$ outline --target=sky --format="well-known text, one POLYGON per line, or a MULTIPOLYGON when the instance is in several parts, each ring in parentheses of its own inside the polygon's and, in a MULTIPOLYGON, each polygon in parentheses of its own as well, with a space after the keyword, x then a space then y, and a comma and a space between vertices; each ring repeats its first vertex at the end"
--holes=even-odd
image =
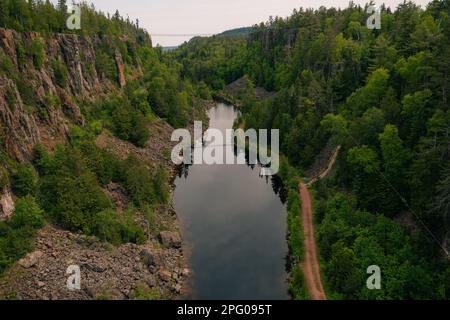
MULTIPOLYGON (((123 17, 129 15, 130 19, 139 19, 141 28, 142 26, 152 35, 153 43, 163 46, 175 46, 189 40, 193 35, 216 34, 227 30, 256 24, 268 20, 269 16, 278 16, 285 17, 290 15, 294 8, 317 8, 321 6, 346 8, 350 0, 85 0, 89 3, 93 3, 97 9, 105 12, 114 13, 117 8, 123 17), (180 34, 185 36, 175 36, 180 34)), ((376 5, 380 5, 384 2, 387 6, 395 7, 404 0, 375 0, 376 5)), ((430 1, 427 0, 414 0, 415 3, 424 6, 430 1)), ((364 4, 370 0, 353 0, 358 4, 364 4)))

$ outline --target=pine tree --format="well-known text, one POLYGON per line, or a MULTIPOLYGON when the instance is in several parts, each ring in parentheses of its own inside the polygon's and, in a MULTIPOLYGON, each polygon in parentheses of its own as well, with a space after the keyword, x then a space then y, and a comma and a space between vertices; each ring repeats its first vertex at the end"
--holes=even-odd
POLYGON ((64 30, 66 28, 67 10, 68 12, 67 1, 65 0, 58 0, 57 8, 59 12, 59 18, 60 30, 64 30))
POLYGON ((6 0, 0 0, 0 27, 5 27, 7 26, 8 16, 8 1, 6 0))

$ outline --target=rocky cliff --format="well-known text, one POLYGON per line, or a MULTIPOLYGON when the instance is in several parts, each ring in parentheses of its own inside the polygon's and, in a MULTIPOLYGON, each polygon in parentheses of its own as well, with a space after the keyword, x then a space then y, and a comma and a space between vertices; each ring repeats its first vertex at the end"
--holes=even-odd
MULTIPOLYGON (((12 158, 21 162, 31 161, 35 144, 40 143, 49 150, 66 141, 71 125, 83 126, 85 122, 80 107, 118 93, 126 84, 126 70, 131 72, 130 80, 138 77, 143 73, 137 65, 132 64, 128 56, 123 55, 120 48, 114 45, 115 41, 97 36, 92 37, 69 34, 52 34, 44 36, 33 32, 26 33, 0 28, 0 147, 12 158)), ((175 212, 170 208, 160 207, 154 211, 155 228, 150 230, 148 222, 138 211, 133 219, 145 230, 148 240, 142 245, 125 244, 115 248, 94 238, 70 232, 49 224, 39 231, 33 242, 34 251, 25 256, 0 277, 0 298, 35 299, 133 299, 134 291, 141 285, 146 285, 156 297, 174 298, 182 292, 184 282, 189 273, 184 259, 175 212), (80 266, 82 277, 81 290, 70 291, 66 285, 67 277, 66 268, 73 264, 80 266)), ((163 163, 173 176, 175 168, 171 161, 168 142, 173 128, 162 120, 155 120, 149 129, 150 137, 145 148, 138 148, 130 143, 103 133, 97 139, 98 146, 114 153, 119 157, 132 154, 152 169, 163 163)), ((9 220, 14 212, 15 198, 7 179, 2 179, 2 171, 8 163, 0 161, 0 221, 9 220)), ((110 184, 104 191, 114 202, 119 211, 125 210, 130 201, 120 185, 110 184)), ((125 44, 130 45, 128 38, 122 40, 125 44)))
MULTIPOLYGON (((0 76, 0 125, 6 151, 11 157, 21 161, 30 158, 34 145, 41 143, 49 147, 65 140, 70 123, 83 125, 84 121, 77 101, 91 100, 101 94, 115 90, 116 85, 103 74, 99 74, 96 67, 96 48, 105 43, 106 39, 68 34, 52 34, 45 37, 37 33, 32 32, 26 33, 0 28, 0 56, 3 67, 0 76), (42 57, 33 55, 37 49, 35 44, 42 45, 42 57), (62 71, 57 68, 62 65, 62 71), (35 63, 38 58, 42 60, 35 63)), ((117 82, 122 88, 125 84, 124 64, 120 51, 116 49, 111 58, 115 61, 117 69, 117 82)))

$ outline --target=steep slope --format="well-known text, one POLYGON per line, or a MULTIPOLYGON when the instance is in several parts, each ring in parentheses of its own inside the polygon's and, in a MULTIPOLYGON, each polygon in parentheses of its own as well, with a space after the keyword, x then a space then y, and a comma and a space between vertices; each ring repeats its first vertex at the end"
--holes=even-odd
POLYGON ((12 30, 0 28, 0 53, 3 63, 12 62, 7 71, 0 73, 0 123, 4 132, 6 150, 10 156, 18 160, 30 159, 33 147, 40 142, 52 148, 55 143, 65 141, 69 128, 69 123, 82 125, 84 121, 77 101, 90 100, 99 94, 115 92, 116 88, 112 82, 118 82, 121 86, 125 86, 124 64, 121 54, 116 47, 114 55, 117 70, 116 79, 109 80, 104 73, 98 73, 96 66, 96 49, 102 44, 109 42, 105 39, 101 39, 96 36, 91 37, 68 34, 52 34, 46 37, 34 32, 22 33, 12 30))

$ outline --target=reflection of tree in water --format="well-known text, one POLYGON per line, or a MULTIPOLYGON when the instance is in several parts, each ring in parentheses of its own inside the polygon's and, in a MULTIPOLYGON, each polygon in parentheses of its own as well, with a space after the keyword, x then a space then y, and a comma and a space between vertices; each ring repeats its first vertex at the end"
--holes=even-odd
MULTIPOLYGON (((280 177, 276 175, 272 176, 264 176, 260 175, 260 178, 264 179, 267 184, 271 183, 272 188, 275 194, 278 195, 282 203, 286 205, 287 199, 287 192, 282 181, 280 177)), ((184 177, 186 180, 189 175, 189 171, 192 164, 183 164, 178 167, 178 177, 180 178, 184 177)), ((252 172, 256 168, 259 170, 262 166, 259 164, 249 164, 250 158, 249 150, 245 150, 245 158, 247 166, 251 168, 252 172)), ((241 149, 236 146, 232 149, 234 149, 234 154, 237 158, 238 153, 241 149)))
POLYGON ((178 167, 178 176, 179 178, 184 177, 186 180, 189 174, 189 167, 192 166, 187 164, 183 164, 178 167))

